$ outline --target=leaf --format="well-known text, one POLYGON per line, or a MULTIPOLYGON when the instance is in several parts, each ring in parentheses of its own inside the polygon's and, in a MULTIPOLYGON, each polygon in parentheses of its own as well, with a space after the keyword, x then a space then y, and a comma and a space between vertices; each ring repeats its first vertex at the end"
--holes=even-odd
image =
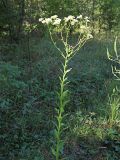
POLYGON ((64 82, 67 81, 68 78, 66 77, 64 80, 64 82))
POLYGON ((114 148, 116 152, 120 152, 120 147, 118 146, 114 146, 114 148))
POLYGON ((61 140, 59 144, 59 149, 62 154, 63 154, 63 150, 64 142, 61 140))
POLYGON ((54 134, 57 139, 58 137, 58 132, 55 128, 54 130, 54 134))
POLYGON ((60 112, 63 113, 64 111, 64 105, 63 103, 63 107, 60 108, 60 112))
POLYGON ((60 98, 60 93, 58 92, 56 92, 59 98, 60 98))
POLYGON ((63 75, 63 70, 61 69, 60 70, 60 71, 63 75))
POLYGON ((71 82, 69 81, 68 81, 64 83, 64 87, 65 86, 71 82))
POLYGON ((117 38, 116 36, 114 43, 114 50, 116 54, 117 59, 118 59, 117 48, 116 44, 117 40, 117 38))
POLYGON ((61 52, 61 56, 65 59, 65 55, 62 53, 61 52))
POLYGON ((68 70, 67 68, 66 73, 68 73, 73 69, 71 68, 69 69, 68 70))
POLYGON ((110 54, 108 48, 107 49, 107 55, 108 59, 110 59, 111 61, 110 54))
POLYGON ((67 90, 63 92, 62 97, 65 98, 66 98, 68 94, 68 90, 67 90))
POLYGON ((69 104, 69 100, 67 100, 63 102, 63 109, 67 104, 68 102, 69 104))
POLYGON ((62 79, 59 75, 59 79, 61 83, 62 81, 62 79))
POLYGON ((55 110, 57 113, 58 115, 59 113, 59 109, 55 108, 55 110))
POLYGON ((62 116, 60 115, 57 117, 56 117, 59 123, 60 122, 62 121, 62 116))
POLYGON ((56 156, 56 152, 54 148, 50 149, 52 150, 52 154, 55 156, 56 156))

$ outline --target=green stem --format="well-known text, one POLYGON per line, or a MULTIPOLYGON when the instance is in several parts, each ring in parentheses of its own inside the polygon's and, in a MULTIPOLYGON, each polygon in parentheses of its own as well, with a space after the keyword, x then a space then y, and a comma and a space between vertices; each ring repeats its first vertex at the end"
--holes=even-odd
POLYGON ((59 111, 57 116, 58 120, 57 128, 57 132, 56 147, 56 160, 59 160, 60 156, 60 147, 59 149, 60 145, 61 137, 62 127, 63 113, 64 108, 64 104, 65 98, 64 100, 63 94, 65 90, 65 79, 67 76, 67 71, 68 57, 68 53, 67 51, 64 59, 63 72, 61 73, 63 73, 61 78, 60 85, 60 90, 59 105, 60 103, 59 107, 59 111))

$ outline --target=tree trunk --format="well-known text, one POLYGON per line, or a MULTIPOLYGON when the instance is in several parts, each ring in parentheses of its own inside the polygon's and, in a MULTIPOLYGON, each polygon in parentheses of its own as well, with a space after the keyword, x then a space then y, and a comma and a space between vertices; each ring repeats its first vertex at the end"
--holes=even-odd
POLYGON ((17 33, 18 41, 21 39, 21 35, 23 30, 23 24, 25 13, 25 0, 20 0, 19 5, 19 16, 18 29, 17 33))
POLYGON ((95 31, 95 0, 92 0, 92 33, 94 37, 95 31))

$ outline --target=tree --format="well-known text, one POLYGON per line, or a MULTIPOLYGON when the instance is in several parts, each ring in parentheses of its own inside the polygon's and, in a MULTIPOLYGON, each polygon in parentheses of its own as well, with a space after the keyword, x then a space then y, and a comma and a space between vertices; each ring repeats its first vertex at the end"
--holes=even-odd
POLYGON ((104 26, 104 28, 109 30, 110 31, 112 30, 114 26, 118 25, 119 21, 120 11, 119 13, 120 5, 120 1, 118 0, 119 1, 113 0, 107 0, 109 1, 104 0, 102 3, 101 7, 102 13, 102 18, 104 26))

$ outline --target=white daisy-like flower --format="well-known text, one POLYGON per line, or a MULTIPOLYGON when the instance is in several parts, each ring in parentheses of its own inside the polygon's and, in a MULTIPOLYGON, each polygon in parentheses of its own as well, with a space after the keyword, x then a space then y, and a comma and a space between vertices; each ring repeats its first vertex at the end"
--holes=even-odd
POLYGON ((75 17, 71 15, 69 15, 69 16, 64 18, 64 21, 67 22, 74 19, 75 17))
POLYGON ((80 28, 81 29, 86 29, 86 26, 85 25, 81 25, 80 28))
POLYGON ((80 32, 82 33, 86 32, 86 26, 85 25, 81 25, 80 28, 80 32))
POLYGON ((72 20, 71 25, 74 26, 75 24, 74 20, 73 22, 72 20))
POLYGON ((46 23, 46 20, 44 20, 40 21, 44 24, 46 23))
POLYGON ((50 17, 52 18, 50 19, 55 19, 59 16, 56 15, 54 15, 50 17))
POLYGON ((66 22, 70 21, 69 20, 68 17, 65 17, 64 20, 66 22))
POLYGON ((43 18, 39 18, 39 22, 42 22, 43 20, 43 18))
POLYGON ((77 19, 73 19, 71 22, 71 25, 75 25, 78 21, 77 19))
POLYGON ((90 22, 89 18, 87 16, 84 18, 86 22, 90 22))
POLYGON ((77 16, 77 19, 82 19, 83 17, 84 16, 81 15, 77 16))
POLYGON ((76 17, 69 15, 71 16, 68 16, 69 19, 74 19, 76 17))
POLYGON ((68 18, 69 20, 73 20, 75 17, 71 15, 69 15, 68 18))
POLYGON ((48 24, 52 23, 52 19, 51 18, 47 18, 45 19, 46 23, 47 24, 48 24))
POLYGON ((87 16, 84 18, 85 20, 89 19, 87 16))
POLYGON ((89 18, 88 20, 87 18, 86 22, 90 22, 89 18))
POLYGON ((61 19, 59 18, 57 18, 53 23, 53 25, 59 25, 61 23, 61 19))

